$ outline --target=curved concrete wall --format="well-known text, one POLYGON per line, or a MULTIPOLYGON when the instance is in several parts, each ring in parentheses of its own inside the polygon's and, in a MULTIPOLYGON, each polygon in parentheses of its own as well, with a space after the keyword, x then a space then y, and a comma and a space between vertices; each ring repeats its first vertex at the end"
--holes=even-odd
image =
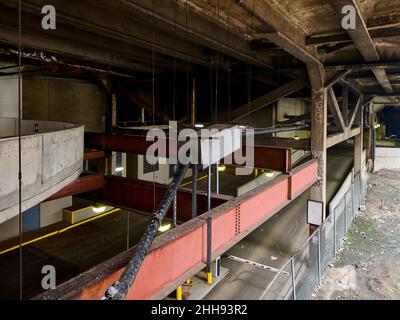
MULTIPOLYGON (((84 147, 84 127, 65 123, 40 121, 23 121, 21 127, 23 135, 21 139, 22 155, 22 211, 25 211, 43 201, 76 179, 82 171, 84 147), (35 124, 38 124, 39 131, 35 134, 35 124)), ((19 184, 18 177, 18 139, 15 135, 18 123, 13 119, 0 119, 0 125, 3 129, 0 135, 0 224, 18 215, 19 211, 18 200, 18 188, 19 184)))

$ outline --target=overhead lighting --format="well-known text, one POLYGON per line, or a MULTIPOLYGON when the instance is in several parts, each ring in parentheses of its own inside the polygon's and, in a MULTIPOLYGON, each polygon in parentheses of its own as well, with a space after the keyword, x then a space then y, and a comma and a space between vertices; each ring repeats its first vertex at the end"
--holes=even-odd
POLYGON ((106 206, 97 204, 95 205, 93 205, 92 208, 93 212, 97 213, 98 214, 104 213, 106 210, 106 206))
POLYGON ((226 170, 226 166, 224 165, 219 165, 218 167, 218 171, 221 172, 227 171, 226 170))
POLYGON ((378 123, 375 125, 375 129, 379 129, 381 126, 382 125, 378 123))
POLYGON ((294 140, 300 140, 300 137, 296 135, 294 138, 294 140))
POLYGON ((164 224, 166 225, 161 225, 158 230, 160 232, 165 232, 169 230, 170 230, 172 225, 170 224, 164 224))
POLYGON ((126 169, 123 167, 118 167, 114 170, 117 172, 122 172, 126 169))
POLYGON ((195 124, 195 128, 204 128, 204 124, 195 124))
POLYGON ((274 172, 271 170, 267 170, 265 173, 266 176, 270 178, 272 178, 274 176, 274 172))
POLYGON ((246 129, 247 127, 243 125, 241 125, 240 124, 239 129, 246 129))

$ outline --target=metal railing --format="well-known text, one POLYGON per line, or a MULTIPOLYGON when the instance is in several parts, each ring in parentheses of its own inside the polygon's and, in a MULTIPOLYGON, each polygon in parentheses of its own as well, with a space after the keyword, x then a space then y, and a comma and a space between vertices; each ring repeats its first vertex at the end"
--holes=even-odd
POLYGON ((367 193, 367 180, 365 172, 355 178, 346 190, 338 193, 341 198, 340 201, 335 201, 337 205, 329 208, 329 214, 327 218, 319 228, 312 234, 298 251, 292 255, 279 271, 260 297, 260 300, 307 300, 311 298, 316 288, 320 285, 323 274, 340 249, 342 243, 356 215, 361 204, 367 193))

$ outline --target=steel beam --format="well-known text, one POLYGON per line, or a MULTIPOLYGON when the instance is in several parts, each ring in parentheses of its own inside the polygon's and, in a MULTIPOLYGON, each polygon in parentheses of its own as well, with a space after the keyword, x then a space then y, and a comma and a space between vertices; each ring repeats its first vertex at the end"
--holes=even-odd
MULTIPOLYGON (((154 204, 159 204, 167 188, 166 185, 136 180, 130 180, 118 177, 110 177, 105 178, 105 187, 80 195, 83 197, 92 200, 110 204, 127 210, 138 211, 151 215, 155 211, 154 204)), ((192 219, 192 190, 180 189, 177 194, 177 213, 178 221, 185 222, 192 219)), ((206 194, 202 192, 197 192, 197 207, 196 216, 208 211, 208 207, 207 198, 206 194)), ((212 195, 211 200, 211 207, 213 208, 225 202, 227 198, 212 195)), ((167 214, 169 218, 173 219, 173 208, 170 208, 167 214)))
MULTIPOLYGON (((143 136, 113 135, 95 134, 86 134, 85 139, 85 143, 87 147, 102 148, 105 150, 132 153, 145 155, 148 149, 154 142, 149 141, 143 136)), ((258 168, 275 170, 283 172, 289 172, 291 167, 290 160, 290 149, 257 145, 254 148, 255 167, 258 168)), ((167 142, 166 154, 160 154, 157 156, 167 158, 169 157, 168 148, 168 140, 167 142)), ((236 153, 241 154, 243 150, 238 150, 236 153)), ((246 149, 245 145, 242 149, 246 149)))
POLYGON ((171 119, 168 115, 163 112, 156 107, 153 107, 153 105, 147 102, 132 92, 127 91, 127 90, 122 89, 117 91, 119 92, 119 93, 128 99, 133 103, 139 108, 142 108, 151 114, 154 112, 154 116, 166 123, 168 123, 171 119))
MULTIPOLYGON (((254 150, 254 168, 263 169, 268 169, 288 173, 291 171, 291 149, 276 147, 264 146, 258 145, 253 146, 254 150)), ((238 150, 233 157, 235 161, 236 154, 245 156, 246 147, 244 146, 242 150, 238 150)))
POLYGON ((355 136, 360 134, 360 127, 357 127, 353 129, 346 129, 345 132, 329 136, 328 135, 327 142, 327 148, 329 148, 342 142, 352 138, 355 136))
MULTIPOLYGON (((131 153, 145 155, 148 149, 153 143, 152 141, 146 141, 146 136, 134 135, 109 135, 97 133, 85 133, 85 147, 92 148, 102 149, 107 151, 111 151, 131 153)), ((159 154, 160 157, 168 158, 168 149, 169 143, 167 138, 166 144, 167 146, 166 150, 166 154, 159 154)))
POLYGON ((89 174, 87 175, 83 175, 73 182, 46 200, 44 201, 50 201, 66 197, 71 196, 79 195, 86 192, 89 192, 103 188, 106 186, 106 181, 104 175, 98 174, 89 174))
POLYGON ((232 111, 232 123, 239 121, 250 114, 255 112, 259 110, 272 104, 280 99, 292 94, 306 87, 307 83, 303 78, 298 80, 294 80, 274 90, 247 104, 243 106, 232 111))
POLYGON ((304 139, 296 140, 292 138, 286 138, 276 137, 278 138, 270 137, 255 137, 255 143, 258 145, 287 148, 301 150, 310 150, 310 139, 304 139))
POLYGON ((306 63, 313 63, 322 65, 318 58, 313 54, 315 53, 304 45, 306 36, 304 32, 293 27, 293 24, 286 20, 273 4, 268 1, 239 0, 229 0, 243 9, 246 14, 260 22, 264 29, 253 37, 257 39, 267 39, 293 56, 306 63))
MULTIPOLYGON (((348 127, 351 129, 354 123, 356 116, 358 113, 360 108, 362 109, 362 103, 363 99, 360 97, 358 100, 356 105, 354 109, 351 114, 349 123, 348 127)), ((361 114, 363 113, 363 109, 362 111, 361 109, 361 114)))
MULTIPOLYGON (((376 49, 365 23, 360 10, 356 1, 354 0, 336 0, 331 2, 332 6, 334 7, 338 15, 341 16, 342 9, 344 5, 349 5, 353 6, 356 10, 356 29, 352 29, 346 30, 357 48, 366 62, 380 62, 380 57, 376 49)), ((377 80, 382 87, 386 93, 392 93, 393 89, 387 76, 386 71, 381 69, 377 70, 373 69, 373 72, 377 80)))
POLYGON ((347 64, 341 65, 329 65, 325 66, 325 67, 327 71, 334 70, 340 71, 341 70, 349 70, 352 72, 356 72, 369 71, 372 69, 384 69, 388 70, 393 69, 399 69, 400 67, 400 62, 394 61, 392 62, 379 62, 367 63, 359 64, 345 65, 347 64))
MULTIPOLYGON (((342 43, 347 44, 352 42, 352 38, 346 33, 339 33, 335 34, 327 35, 310 36, 306 38, 306 46, 313 45, 318 45, 333 44, 342 43)), ((396 28, 388 27, 387 28, 375 29, 368 30, 371 38, 387 38, 396 37, 400 36, 400 29, 396 28)))
POLYGON ((102 150, 92 150, 84 153, 84 160, 89 160, 105 158, 106 155, 104 151, 102 150))
MULTIPOLYGON (((205 17, 184 5, 179 5, 176 0, 156 0, 154 4, 154 12, 152 2, 147 0, 125 0, 123 1, 128 7, 127 11, 132 13, 139 12, 143 14, 150 20, 154 15, 158 27, 173 32, 179 37, 187 40, 194 41, 240 60, 263 67, 269 67, 269 61, 260 53, 253 52, 244 38, 232 32, 222 25, 205 17)), ((106 0, 101 0, 102 3, 110 3, 106 0)))
POLYGON ((317 159, 318 163, 318 182, 311 188, 310 195, 311 200, 322 202, 326 205, 326 173, 327 151, 326 152, 327 144, 327 111, 328 107, 327 98, 328 94, 327 90, 324 86, 325 80, 324 82, 325 75, 324 71, 316 65, 309 65, 308 68, 309 72, 310 82, 312 84, 311 97, 311 152, 314 159, 317 159))
POLYGON ((345 121, 344 119, 338 103, 334 92, 332 87, 328 89, 328 105, 333 118, 336 125, 340 131, 344 131, 346 126, 345 121))
MULTIPOLYGON (((128 294, 127 299, 162 299, 184 282, 205 267, 206 253, 206 222, 208 217, 212 218, 213 225, 212 236, 212 255, 213 259, 220 256, 291 202, 287 199, 288 189, 288 175, 283 175, 272 181, 267 183, 223 205, 213 209, 210 213, 190 221, 156 238, 138 274, 135 282, 128 294), (240 233, 236 234, 235 224, 236 208, 240 206, 241 228, 240 233), (169 269, 171 272, 162 272, 169 269)), ((104 291, 118 279, 124 267, 136 249, 132 249, 96 266, 65 283, 58 285, 55 290, 50 290, 34 298, 47 300, 64 299, 100 299, 104 291)), ((316 182, 317 170, 315 159, 294 169, 292 177, 295 190, 293 200, 300 195, 316 182)))

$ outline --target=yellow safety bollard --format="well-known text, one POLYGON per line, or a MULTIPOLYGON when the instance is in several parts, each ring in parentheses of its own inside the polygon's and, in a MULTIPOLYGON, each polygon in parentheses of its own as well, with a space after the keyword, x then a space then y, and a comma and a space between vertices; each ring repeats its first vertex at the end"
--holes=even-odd
POLYGON ((213 279, 212 274, 213 273, 209 272, 207 274, 207 282, 210 286, 213 282, 213 279))
POLYGON ((176 290, 176 300, 183 300, 182 287, 183 286, 179 286, 176 290))

